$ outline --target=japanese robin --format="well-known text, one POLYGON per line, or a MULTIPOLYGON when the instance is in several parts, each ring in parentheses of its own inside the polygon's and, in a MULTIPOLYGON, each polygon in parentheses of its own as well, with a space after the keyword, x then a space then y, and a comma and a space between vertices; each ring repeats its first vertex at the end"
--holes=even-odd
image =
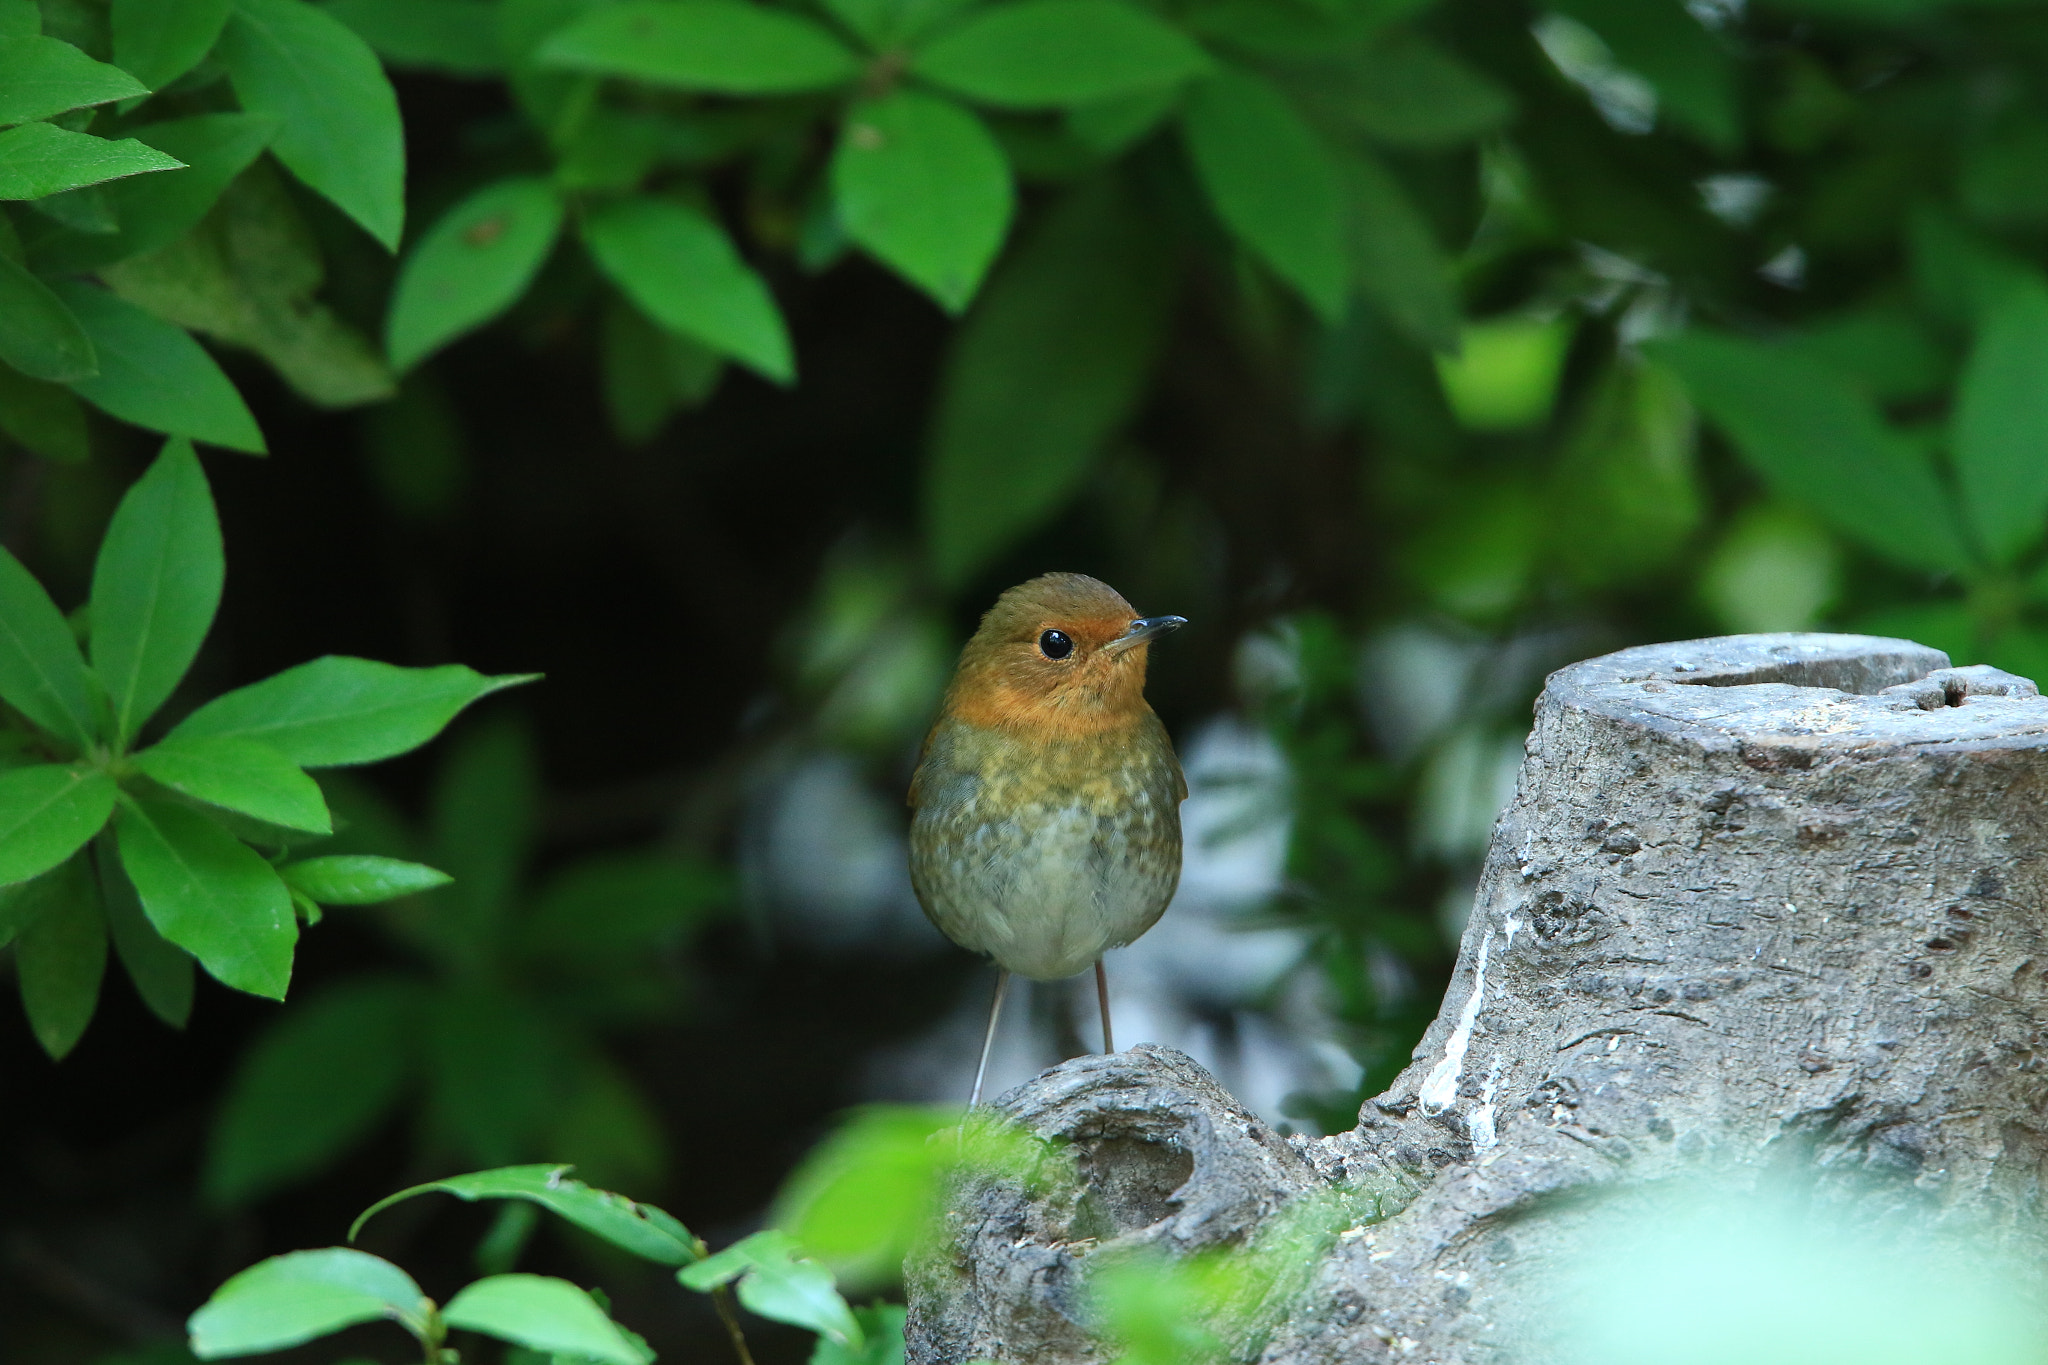
POLYGON ((1102 954, 1137 939, 1159 919, 1175 892, 1183 862, 1179 807, 1187 788, 1165 728, 1143 697, 1149 641, 1186 623, 1178 616, 1140 617, 1117 591, 1086 575, 1053 572, 1002 593, 964 649, 911 783, 910 872, 926 916, 956 944, 993 957, 1000 971, 970 1105, 978 1101, 1010 973, 1041 981, 1069 977, 1094 964, 1106 1051, 1114 1051, 1102 954))

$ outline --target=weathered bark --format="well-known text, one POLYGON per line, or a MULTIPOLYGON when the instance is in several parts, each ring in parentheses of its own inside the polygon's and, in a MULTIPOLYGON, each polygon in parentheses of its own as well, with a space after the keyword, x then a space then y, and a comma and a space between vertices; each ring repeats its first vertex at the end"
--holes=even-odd
POLYGON ((1950 669, 1942 653, 1902 641, 1835 635, 1737 636, 1628 650, 1561 670, 1543 692, 1515 798, 1497 823, 1448 998, 1408 1068, 1344 1135, 1280 1140, 1181 1055, 1150 1047, 1058 1066, 998 1102, 1015 1119, 1075 1146, 1085 1187, 1035 1198, 999 1179, 961 1188, 951 1209, 952 1251, 912 1270, 911 1359, 915 1361, 1091 1362, 1114 1354, 1088 1338, 1084 1290, 1089 1261, 1112 1244, 1151 1243, 1171 1252, 1242 1243, 1290 1199, 1337 1182, 1396 1192, 1397 1213, 1335 1239, 1311 1292, 1291 1300, 1262 1360, 1476 1362, 1523 1357, 1529 1285, 1566 1247, 1596 1193, 1621 1198, 1685 1171, 1710 1170, 1731 1198, 1788 1165, 1821 1189, 1849 1184, 1934 1226, 1967 1220, 2019 1249, 2040 1250, 2048 1095, 2036 1057, 2048 1011, 2042 892, 2048 888, 2048 708, 2031 683, 1988 669, 1950 669))

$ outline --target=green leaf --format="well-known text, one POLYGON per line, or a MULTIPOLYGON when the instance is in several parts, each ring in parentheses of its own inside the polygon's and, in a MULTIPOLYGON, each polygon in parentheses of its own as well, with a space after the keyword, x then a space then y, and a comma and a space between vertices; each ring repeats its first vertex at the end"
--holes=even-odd
POLYGON ((50 123, 36 122, 0 131, 0 200, 34 200, 94 184, 145 173, 179 169, 182 163, 132 138, 111 140, 65 130, 50 123))
POLYGON ((1448 404, 1460 425, 1473 431, 1504 432, 1534 430, 1548 421, 1553 410, 1573 329, 1571 319, 1510 314, 1469 324, 1462 329, 1455 353, 1440 353, 1432 358, 1448 404))
POLYGON ((615 295, 606 301, 602 338, 602 377, 607 409, 618 435, 629 445, 641 445, 652 439, 677 407, 699 407, 716 388, 724 368, 724 359, 699 343, 657 326, 632 304, 615 295))
POLYGON ((1224 224, 1254 254, 1294 288, 1330 324, 1341 316, 1348 283, 1340 170, 1328 148, 1275 87, 1259 76, 1231 71, 1193 86, 1182 116, 1190 154, 1209 199, 1224 224))
POLYGON ((1590 27, 1609 46, 1617 63, 1649 80, 1669 115, 1714 150, 1731 153, 1739 147, 1742 135, 1737 72, 1733 60, 1717 38, 1677 0, 1556 0, 1555 8, 1590 27))
POLYGON ((409 751, 430 740, 465 707, 491 693, 535 679, 538 675, 483 676, 460 664, 415 670, 346 656, 326 656, 217 697, 194 712, 170 732, 173 738, 232 736, 261 741, 303 768, 369 763, 409 751))
POLYGON ((532 741, 523 727, 506 719, 469 728, 454 745, 432 796, 431 820, 434 858, 456 878, 453 899, 460 904, 463 925, 481 937, 509 911, 532 848, 540 801, 540 781, 532 741))
POLYGON ((90 656, 113 709, 113 743, 122 749, 170 695, 197 655, 216 613, 226 572, 220 530, 207 479, 189 442, 175 437, 119 503, 99 549, 92 582, 90 656))
POLYGON ((22 929, 15 943, 15 962, 22 1001, 36 1040, 53 1060, 61 1060, 74 1047, 94 1015, 105 966, 107 932, 83 859, 72 859, 45 879, 43 908, 22 929))
POLYGON ((971 0, 824 0, 826 9, 873 50, 884 51, 905 46, 938 24, 950 18, 968 4, 971 0))
MULTIPOLYGON (((783 320, 765 283, 741 258, 723 229, 705 213, 671 200, 642 197, 606 204, 590 212, 583 222, 584 239, 601 269, 630 299, 658 323, 752 369, 776 383, 789 384, 795 376, 794 358, 783 320)), ((677 9, 708 7, 723 0, 695 0, 677 9)))
POLYGON ((1799 350, 1710 332, 1695 331, 1654 344, 1653 353, 1677 370, 1698 406, 1727 432, 1738 451, 1779 490, 1886 557, 1913 567, 1957 571, 1970 563, 1953 520, 1953 503, 1927 463, 1904 439, 1886 427, 1873 404, 1830 368, 1799 350))
POLYGON ((1345 161, 1351 265, 1361 290, 1411 341, 1434 351, 1454 351, 1459 343, 1460 310, 1450 264, 1434 238, 1429 225, 1398 182, 1376 159, 1357 151, 1345 161))
POLYGON ((431 890, 453 881, 446 873, 425 865, 381 856, 363 855, 329 855, 301 860, 283 866, 278 870, 288 886, 322 905, 356 905, 375 904, 431 890))
POLYGON ((296 1002, 242 1056, 209 1136, 202 1186, 214 1207, 237 1207, 322 1170, 376 1129, 397 1102, 416 1066, 423 988, 415 982, 392 977, 375 976, 346 981, 296 1002))
POLYGON ((107 822, 116 795, 115 783, 103 772, 46 763, 0 771, 0 884, 24 881, 59 865, 79 849, 107 822))
POLYGON ((549 37, 537 52, 542 65, 687 89, 737 95, 770 95, 825 89, 847 83, 860 73, 859 59, 824 28, 796 14, 732 0, 694 0, 689 4, 666 3, 661 0, 633 0, 597 9, 549 37))
POLYGON ((293 1252, 264 1260, 226 1281, 187 1322, 192 1353, 203 1360, 269 1352, 306 1342, 356 1324, 384 1319, 394 1320, 416 1337, 425 1339, 433 1308, 416 1283, 397 1266, 351 1247, 293 1252))
POLYGON ((242 398, 214 360, 188 333, 93 285, 71 280, 56 287, 59 296, 83 325, 98 354, 99 374, 71 385, 76 393, 112 416, 152 430, 254 454, 266 453, 263 437, 242 398))
POLYGON ((664 1211, 570 1178, 571 1166, 539 1164, 509 1167, 449 1178, 411 1187, 377 1202, 356 1219, 348 1234, 352 1241, 369 1218, 394 1204, 425 1193, 447 1193, 464 1200, 517 1199, 534 1203, 626 1252, 667 1266, 684 1266, 698 1259, 695 1240, 685 1227, 664 1211))
POLYGON ((242 107, 250 113, 273 115, 282 123, 271 150, 301 181, 337 206, 387 248, 396 252, 404 223, 405 148, 397 98, 371 47, 338 20, 302 0, 238 0, 219 47, 242 107))
POLYGON ((107 203, 118 225, 113 232, 102 234, 68 233, 38 246, 32 257, 38 269, 57 272, 90 270, 170 245, 182 238, 203 219, 226 187, 260 155, 279 127, 275 119, 240 113, 214 113, 149 124, 135 130, 137 140, 185 163, 187 170, 177 175, 136 177, 115 182, 103 188, 107 203))
POLYGON ((1953 424, 1952 445, 1962 504, 1984 548, 1994 561, 2005 565, 2041 539, 2048 510, 2048 287, 2036 276, 2020 283, 1983 314, 1975 346, 1960 381, 1953 424))
POLYGON ((214 47, 232 7, 232 0, 114 0, 110 9, 114 61, 152 90, 158 90, 191 69, 214 47))
POLYGON ((1953 221, 1931 205, 1922 205, 1912 213, 1907 231, 1912 275, 1919 292, 1934 308, 1954 322, 1973 325, 2011 291, 2037 276, 2033 267, 2022 258, 1953 221))
POLYGON ((403 372, 448 342, 498 316, 523 294, 559 236, 563 213, 561 201, 548 181, 522 177, 497 182, 470 196, 436 223, 407 257, 399 276, 387 325, 387 348, 394 366, 403 372))
POLYGON ((122 867, 111 831, 103 831, 96 839, 93 852, 100 891, 115 948, 139 994, 154 1013, 172 1027, 182 1029, 188 1021, 194 994, 194 963, 189 953, 164 939, 148 921, 135 890, 122 867))
POLYGON ((429 70, 461 77, 492 76, 506 65, 499 40, 497 7, 488 0, 331 0, 323 8, 364 38, 389 66, 429 70))
POLYGON ((1213 70, 1213 64, 1201 48, 1181 31, 1137 7, 1114 0, 1025 0, 987 8, 918 49, 910 60, 913 73, 970 99, 1008 108, 1064 107, 1169 86, 1213 70))
POLYGON ((28 378, 4 365, 0 365, 0 430, 40 457, 59 463, 79 464, 91 456, 83 409, 74 394, 64 387, 28 378))
POLYGON ((91 682, 72 632, 44 589, 10 552, 0 546, 0 695, 39 727, 83 751, 90 746, 96 728, 93 718, 91 682))
POLYGON ((908 1312, 904 1306, 882 1303, 852 1310, 866 1339, 858 1346, 849 1346, 825 1337, 817 1340, 807 1365, 903 1365, 906 1358, 905 1328, 908 1312))
POLYGON ((150 920, 162 936, 190 952, 210 974, 228 986, 273 999, 283 999, 289 984, 297 927, 287 890, 268 862, 205 816, 179 805, 148 800, 123 803, 116 824, 121 860, 150 920))
POLYGON ((1094 456, 1129 416, 1146 387, 1163 328, 1173 269, 1151 226, 1108 184, 1072 193, 1024 240, 993 278, 959 332, 944 368, 924 482, 924 513, 934 564, 943 581, 956 585, 1059 508, 1078 486, 1094 456))
POLYGON ((33 36, 41 32, 42 20, 38 0, 0 0, 0 35, 11 37, 33 36))
POLYGON ((738 1296, 741 1304, 760 1316, 811 1330, 839 1343, 857 1345, 865 1340, 860 1326, 835 1288, 831 1272, 814 1261, 799 1256, 793 1238, 777 1229, 754 1234, 712 1256, 680 1270, 676 1278, 687 1287, 703 1293, 739 1277, 738 1296))
POLYGON ((170 739, 135 756, 133 765, 153 779, 189 797, 291 829, 323 834, 331 833, 331 821, 317 783, 268 744, 236 737, 170 739))
POLYGON ((726 876, 710 867, 664 855, 623 854, 582 859, 555 877, 519 924, 522 948, 537 959, 561 966, 585 966, 601 974, 615 971, 618 963, 644 954, 701 922, 712 912, 734 902, 734 890, 726 876))
POLYGON ((39 35, 15 37, 0 36, 0 126, 26 123, 78 108, 97 105, 145 94, 147 89, 126 71, 94 60, 72 44, 39 35))
POLYGON ((443 1318, 452 1327, 479 1331, 535 1350, 615 1365, 648 1365, 655 1355, 611 1320, 587 1292, 565 1280, 529 1274, 506 1274, 486 1277, 462 1289, 443 1310, 443 1318))
POLYGON ((1405 30, 1390 34, 1363 52, 1291 72, 1290 89, 1331 122, 1393 146, 1433 149, 1460 145, 1498 129, 1513 116, 1514 98, 1501 86, 1423 35, 1405 30))
POLYGON ((837 210, 846 234, 954 313, 966 307, 1001 248, 1015 209, 1015 191, 1002 150, 979 119, 951 101, 904 88, 876 100, 851 107, 831 168, 837 210))

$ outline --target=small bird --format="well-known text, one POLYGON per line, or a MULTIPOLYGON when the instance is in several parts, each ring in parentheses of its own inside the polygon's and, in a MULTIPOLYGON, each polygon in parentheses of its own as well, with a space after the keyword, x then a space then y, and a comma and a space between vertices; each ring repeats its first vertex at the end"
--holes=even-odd
POLYGON ((1143 696, 1149 642, 1187 623, 1179 616, 1140 617, 1112 587, 1085 575, 1051 572, 1002 593, 965 646, 911 783, 910 871, 914 888, 927 917, 956 944, 993 957, 1000 970, 970 1104, 978 1103, 1010 973, 1041 981, 1073 976, 1093 962, 1106 1052, 1114 1052, 1103 952, 1133 942, 1157 921, 1174 895, 1182 867, 1181 803, 1187 787, 1166 730, 1143 696))

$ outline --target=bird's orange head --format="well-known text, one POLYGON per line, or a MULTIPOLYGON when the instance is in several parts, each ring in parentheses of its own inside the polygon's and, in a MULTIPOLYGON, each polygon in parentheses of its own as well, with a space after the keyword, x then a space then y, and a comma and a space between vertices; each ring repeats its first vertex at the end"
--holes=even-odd
POLYGON ((1140 618, 1128 602, 1106 583, 1078 573, 1050 573, 1007 590, 986 614, 962 654, 944 704, 948 714, 977 725, 1077 734, 1105 730, 1131 723, 1148 710, 1143 695, 1149 641, 1186 623, 1178 616, 1140 618))

